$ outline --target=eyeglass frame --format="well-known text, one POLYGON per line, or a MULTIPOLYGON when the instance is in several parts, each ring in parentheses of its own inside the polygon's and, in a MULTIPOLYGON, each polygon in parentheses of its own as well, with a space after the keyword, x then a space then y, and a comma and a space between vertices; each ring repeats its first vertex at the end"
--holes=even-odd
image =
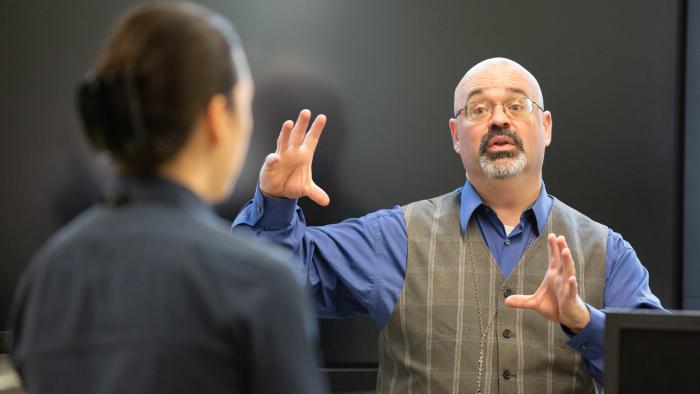
POLYGON ((533 113, 533 110, 522 116, 510 115, 508 111, 504 108, 504 103, 520 99, 527 99, 539 109, 544 113, 544 108, 541 106, 534 100, 529 97, 525 96, 526 97, 519 97, 507 100, 503 103, 494 103, 491 101, 487 100, 468 103, 463 107, 455 114, 455 118, 459 117, 460 114, 464 111, 466 119, 475 122, 482 122, 490 120, 493 117, 495 108, 498 105, 502 106, 505 114, 510 117, 513 116, 517 118, 523 118, 533 113), (466 116, 466 110, 469 105, 479 103, 483 103, 486 102, 491 103, 492 106, 491 111, 491 116, 488 118, 480 120, 473 120, 466 116))

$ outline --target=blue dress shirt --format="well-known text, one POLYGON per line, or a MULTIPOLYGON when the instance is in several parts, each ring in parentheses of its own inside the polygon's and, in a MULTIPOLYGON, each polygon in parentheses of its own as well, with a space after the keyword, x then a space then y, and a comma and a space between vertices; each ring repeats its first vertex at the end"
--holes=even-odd
MULTIPOLYGON (((305 225, 304 217, 295 200, 264 197, 258 187, 253 199, 242 210, 233 222, 234 229, 248 231, 285 246, 301 260, 301 278, 310 286, 318 316, 326 318, 339 318, 368 313, 381 329, 388 321, 402 288, 406 270, 408 242, 403 212, 399 206, 374 212, 359 218, 349 219, 337 224, 315 227, 305 225)), ((468 181, 459 190, 461 199, 460 216, 461 230, 466 233, 469 221, 473 216, 504 277, 508 277, 519 260, 528 244, 539 236, 545 225, 554 201, 542 184, 540 195, 532 206, 523 212, 518 225, 507 236, 503 225, 493 210, 484 203, 468 181)), ((609 229, 606 250, 606 274, 604 307, 662 309, 661 303, 648 287, 648 272, 642 265, 631 246, 617 233, 609 229)), ((603 359, 604 313, 587 304, 591 315, 590 323, 575 336, 563 326, 570 338, 568 345, 580 353, 591 376, 602 383, 603 359)))

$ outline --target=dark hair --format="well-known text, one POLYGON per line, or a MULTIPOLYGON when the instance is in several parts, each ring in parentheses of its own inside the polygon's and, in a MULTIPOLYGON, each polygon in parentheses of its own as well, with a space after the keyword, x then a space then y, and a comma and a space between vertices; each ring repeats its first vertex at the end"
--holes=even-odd
POLYGON ((175 156, 185 144, 192 128, 212 96, 224 93, 232 104, 231 92, 239 77, 232 56, 241 46, 232 25, 219 15, 200 6, 189 3, 157 3, 138 6, 127 11, 118 21, 93 70, 83 80, 78 92, 79 105, 88 137, 98 150, 108 150, 124 172, 136 175, 150 174, 161 164, 175 156))

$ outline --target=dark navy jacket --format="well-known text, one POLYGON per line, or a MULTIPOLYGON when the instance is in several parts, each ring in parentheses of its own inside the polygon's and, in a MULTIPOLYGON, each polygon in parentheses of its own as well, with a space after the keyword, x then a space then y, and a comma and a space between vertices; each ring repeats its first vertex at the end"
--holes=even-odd
POLYGON ((59 231, 36 255, 24 274, 16 291, 10 318, 11 355, 29 393, 313 393, 325 391, 318 372, 314 351, 315 329, 307 301, 284 254, 261 241, 230 233, 227 225, 215 216, 208 207, 189 190, 162 179, 123 179, 120 196, 109 204, 100 204, 88 210, 59 231))

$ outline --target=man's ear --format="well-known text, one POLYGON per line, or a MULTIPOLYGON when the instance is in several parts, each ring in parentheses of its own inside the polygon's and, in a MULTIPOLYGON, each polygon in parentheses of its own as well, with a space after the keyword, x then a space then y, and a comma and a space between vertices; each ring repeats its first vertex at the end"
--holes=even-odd
POLYGON ((213 144, 219 144, 225 136, 225 133, 230 133, 228 126, 231 120, 232 112, 231 114, 232 109, 228 98, 222 94, 218 94, 212 97, 211 97, 206 106, 204 114, 204 120, 208 135, 213 144))
POLYGON ((449 120, 449 126, 451 135, 453 142, 453 148, 455 152, 459 154, 460 144, 459 134, 457 129, 458 125, 457 126, 457 121, 454 117, 449 120))
POLYGON ((542 117, 543 122, 545 142, 545 146, 549 146, 551 142, 552 136, 552 128, 553 124, 552 121, 552 117, 550 111, 544 111, 543 114, 543 119, 542 117))

